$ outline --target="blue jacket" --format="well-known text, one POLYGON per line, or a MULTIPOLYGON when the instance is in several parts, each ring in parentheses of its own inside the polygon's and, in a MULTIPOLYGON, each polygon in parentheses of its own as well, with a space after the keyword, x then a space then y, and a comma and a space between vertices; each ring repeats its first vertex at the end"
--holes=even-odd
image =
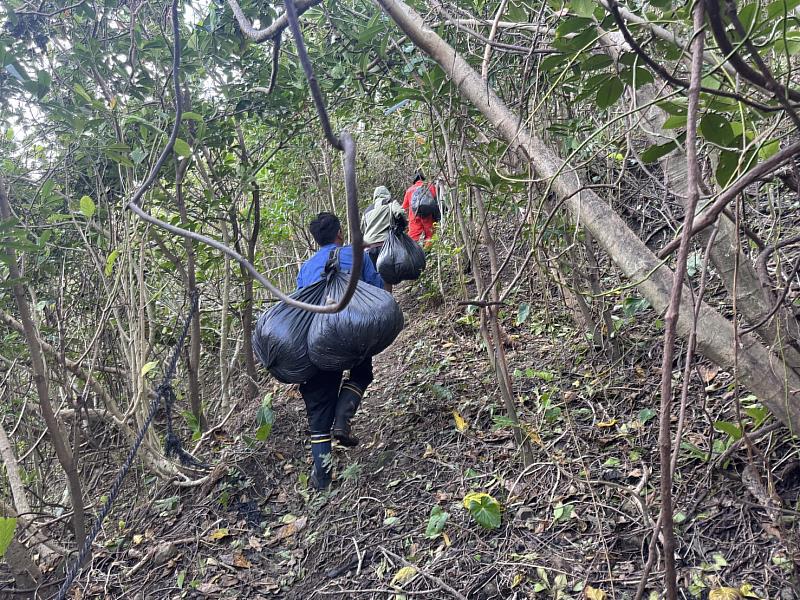
MULTIPOLYGON (((332 243, 322 247, 302 265, 298 273, 297 282, 298 289, 311 285, 323 278, 324 269, 332 250, 336 249, 336 245, 332 243)), ((361 279, 367 283, 383 289, 385 284, 365 251, 364 256, 361 279)), ((353 250, 351 246, 342 246, 339 255, 339 262, 341 270, 348 273, 352 270, 353 260, 353 250)))

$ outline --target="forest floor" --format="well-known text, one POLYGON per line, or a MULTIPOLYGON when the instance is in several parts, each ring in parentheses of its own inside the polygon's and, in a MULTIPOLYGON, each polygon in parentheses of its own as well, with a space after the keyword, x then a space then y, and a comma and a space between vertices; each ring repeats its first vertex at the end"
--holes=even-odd
MULTIPOLYGON (((519 326, 513 313, 503 320, 511 342, 508 351, 522 420, 534 444, 535 462, 523 469, 485 350, 478 341, 476 318, 455 304, 415 301, 420 287, 404 284, 397 295, 406 316, 406 327, 394 345, 375 359, 375 377, 353 426, 363 443, 355 449, 335 448, 336 479, 329 495, 308 489, 309 453, 302 400, 294 389, 264 381, 262 393, 274 392, 275 425, 267 442, 254 441, 256 406, 242 408, 204 458, 221 465, 205 487, 178 493, 167 485, 149 492, 150 501, 128 512, 117 533, 106 527, 107 546, 95 554, 93 567, 74 588, 74 598, 470 598, 632 598, 639 583, 657 513, 657 409, 660 351, 652 332, 638 336, 631 323, 624 358, 614 367, 567 324, 537 312, 519 326), (503 506, 502 521, 498 529, 484 530, 463 506, 463 496, 472 491, 489 493, 503 506), (447 521, 439 534, 425 535, 432 511, 447 521)), ((733 417, 731 375, 701 365, 698 378, 707 385, 692 385, 675 487, 677 551, 680 584, 684 597, 698 597, 719 586, 743 587, 757 598, 793 598, 798 482, 799 465, 795 446, 780 431, 762 439, 758 447, 768 452, 770 463, 757 458, 747 478, 747 453, 737 447, 720 461, 720 454, 735 441, 711 425, 733 417), (772 496, 752 473, 771 476, 772 496)), ((644 598, 658 597, 660 554, 644 598)))

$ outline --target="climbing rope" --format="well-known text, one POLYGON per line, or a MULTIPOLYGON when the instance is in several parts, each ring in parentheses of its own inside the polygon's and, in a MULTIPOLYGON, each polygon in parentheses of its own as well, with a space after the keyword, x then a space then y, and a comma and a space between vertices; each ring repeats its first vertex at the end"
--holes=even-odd
POLYGON ((191 305, 180 336, 177 342, 161 383, 154 394, 147 417, 138 432, 134 442, 112 485, 109 493, 92 528, 86 537, 75 560, 66 571, 65 579, 56 596, 56 600, 64 600, 90 550, 93 543, 102 528, 102 525, 119 493, 123 482, 131 467, 138 450, 151 423, 163 399, 166 412, 167 432, 165 439, 165 452, 168 456, 177 455, 184 464, 203 465, 183 449, 179 439, 172 430, 171 411, 175 398, 171 383, 176 371, 181 350, 186 339, 192 318, 198 307, 199 294, 195 291, 191 299, 191 305))

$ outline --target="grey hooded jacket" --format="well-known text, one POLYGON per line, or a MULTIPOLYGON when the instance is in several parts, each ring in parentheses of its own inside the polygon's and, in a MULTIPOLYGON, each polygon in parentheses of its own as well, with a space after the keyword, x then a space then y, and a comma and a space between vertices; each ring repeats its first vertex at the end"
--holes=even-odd
POLYGON ((406 214, 401 205, 395 200, 391 200, 390 191, 384 186, 380 186, 374 189, 373 202, 366 210, 361 221, 361 227, 363 232, 365 245, 379 244, 385 241, 392 223, 392 216, 405 222, 407 219, 406 214))

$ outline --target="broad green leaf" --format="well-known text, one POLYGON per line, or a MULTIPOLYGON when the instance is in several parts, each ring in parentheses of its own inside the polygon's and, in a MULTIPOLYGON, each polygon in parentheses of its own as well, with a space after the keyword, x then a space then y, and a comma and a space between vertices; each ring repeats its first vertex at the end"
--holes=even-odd
POLYGON ((675 150, 678 146, 674 140, 666 143, 652 146, 641 153, 641 158, 644 163, 651 163, 656 161, 675 150))
POLYGON ((586 18, 591 18, 595 7, 595 3, 591 0, 572 0, 570 4, 572 9, 578 16, 586 18))
POLYGON ((273 427, 275 419, 275 415, 272 404, 273 400, 272 394, 268 393, 264 398, 257 412, 256 419, 258 428, 255 436, 257 440, 263 442, 267 440, 273 427))
POLYGON ((80 211, 87 219, 91 219, 96 211, 96 206, 94 202, 91 197, 85 195, 81 197, 79 203, 80 211))
POLYGON ((522 302, 519 306, 517 315, 516 320, 516 325, 520 325, 525 322, 528 318, 530 313, 530 304, 526 302, 522 302))
POLYGON ((686 115, 670 115, 665 121, 661 129, 667 130, 681 128, 686 126, 687 120, 686 115))
POLYGON ((791 16, 793 9, 800 5, 800 0, 777 0, 769 4, 766 7, 767 20, 771 20, 777 17, 791 16))
POLYGON ((643 424, 645 424, 651 420, 656 416, 656 412, 653 409, 647 408, 639 410, 637 418, 643 424))
POLYGON ((624 83, 617 77, 612 77, 602 85, 599 88, 596 95, 596 103, 599 108, 604 109, 609 107, 615 103, 620 97, 624 90, 624 83))
POLYGON ((733 139, 734 135, 729 119, 718 114, 714 113, 707 113, 701 118, 699 130, 702 136, 708 141, 720 146, 728 146, 733 139))
POLYGON ((0 517, 0 559, 4 556, 13 539, 17 523, 17 518, 0 517))
POLYGON ((735 441, 740 439, 743 435, 741 429, 737 426, 732 423, 725 421, 715 421, 713 425, 715 429, 726 434, 730 437, 735 441))
POLYGON ((441 533, 449 517, 449 513, 443 511, 441 507, 437 505, 432 508, 426 529, 425 536, 428 538, 435 538, 441 533))
POLYGON ((499 502, 487 493, 479 492, 470 492, 464 497, 463 504, 475 521, 485 529, 495 529, 500 527, 501 521, 501 506, 499 502))
POLYGON ((77 95, 91 105, 93 103, 93 99, 89 95, 85 89, 81 85, 76 83, 73 87, 74 90, 77 95))
POLYGON ((198 113, 190 111, 182 112, 182 119, 195 120, 193 121, 204 122, 203 116, 198 113))
POLYGON ((192 153, 191 147, 189 145, 186 141, 180 138, 176 138, 174 145, 174 152, 180 156, 185 157, 190 157, 192 153))

